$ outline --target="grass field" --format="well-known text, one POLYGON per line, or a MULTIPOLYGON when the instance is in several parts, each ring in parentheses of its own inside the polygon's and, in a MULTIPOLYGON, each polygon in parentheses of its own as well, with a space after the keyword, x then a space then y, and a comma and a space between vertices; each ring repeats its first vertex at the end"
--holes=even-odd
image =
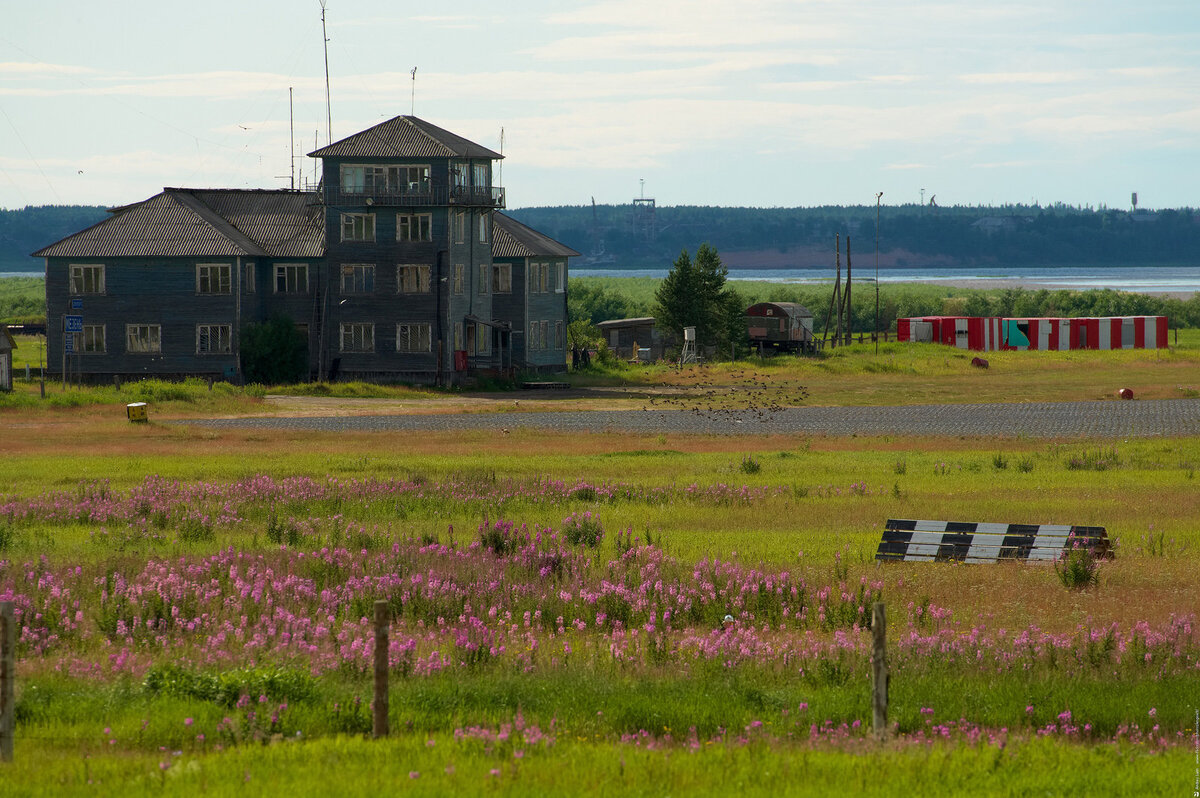
MULTIPOLYGON (((294 412, 263 389, 151 384, 38 393, 26 383, 0 409, 0 593, 20 610, 16 763, 2 766, 6 795, 346 793, 479 794, 947 794, 1168 795, 1194 789, 1199 647, 1195 628, 1200 544, 1199 439, 1062 440, 795 436, 743 437, 448 433, 337 434, 207 429, 161 423, 173 417, 294 412), (1047 565, 877 564, 872 558, 887 517, 1106 525, 1118 556, 1099 565, 1097 586, 1070 590, 1047 565), (372 631, 366 619, 376 598, 392 607, 390 739, 369 741, 372 631), (891 741, 870 739, 868 608, 878 598, 888 606, 891 741), (129 425, 121 405, 135 396, 152 397, 151 424, 129 425)), ((1104 398, 1129 385, 1143 398, 1195 396, 1197 342, 1189 333, 1170 351, 996 356, 985 373, 940 347, 848 347, 825 359, 748 362, 693 370, 625 369, 586 378, 612 390, 599 399, 581 390, 546 407, 640 407, 652 397, 679 402, 793 401, 810 404, 1104 398)), ((487 396, 331 386, 315 402, 374 394, 389 412, 490 412, 532 404, 515 393, 487 396)))

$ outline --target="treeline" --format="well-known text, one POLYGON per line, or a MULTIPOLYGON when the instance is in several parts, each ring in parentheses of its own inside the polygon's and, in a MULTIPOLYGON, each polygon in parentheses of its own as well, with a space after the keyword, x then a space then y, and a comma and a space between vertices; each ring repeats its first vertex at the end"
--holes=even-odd
POLYGON ((31 253, 101 221, 107 216, 106 208, 98 206, 28 206, 24 208, 10 210, 0 209, 0 271, 40 271, 44 265, 43 261, 30 257, 31 253))
MULTIPOLYGON (((1021 317, 1054 317, 1166 315, 1172 328, 1200 328, 1200 294, 1186 300, 1109 290, 1086 290, 964 289, 923 284, 881 284, 879 299, 879 330, 894 330, 896 318, 932 315, 955 315, 1021 317)), ((567 308, 571 321, 584 320, 592 325, 608 319, 653 316, 656 312, 654 293, 660 281, 653 278, 588 277, 570 279, 567 308)), ((731 281, 726 285, 737 293, 745 307, 764 301, 797 302, 813 312, 815 330, 833 329, 834 321, 831 317, 831 285, 802 286, 754 281, 731 281)), ((873 283, 855 284, 851 297, 851 331, 868 333, 876 329, 876 299, 873 283)))
MULTIPOLYGON (((900 266, 1080 266, 1195 265, 1200 251, 1200 215, 1191 208, 1135 212, 1091 207, 1023 205, 934 207, 911 204, 879 207, 879 245, 889 264, 900 266)), ((834 235, 851 236, 860 257, 875 250, 876 206, 829 206, 805 208, 734 208, 681 206, 656 208, 652 218, 631 205, 529 207, 509 212, 517 219, 589 256, 603 254, 617 267, 666 267, 683 248, 694 248, 698 242, 708 242, 727 258, 731 252, 773 250, 786 255, 790 250, 815 247, 832 252, 834 235)), ((795 266, 827 265, 829 257, 808 264, 798 251, 795 266)))

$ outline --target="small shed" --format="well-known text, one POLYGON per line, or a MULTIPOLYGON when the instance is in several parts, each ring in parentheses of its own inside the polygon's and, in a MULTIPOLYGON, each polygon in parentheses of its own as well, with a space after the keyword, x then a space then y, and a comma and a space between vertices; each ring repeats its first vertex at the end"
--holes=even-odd
POLYGON ((813 314, 804 306, 790 302, 763 302, 748 307, 745 316, 747 334, 751 348, 761 350, 768 348, 789 351, 804 351, 812 348, 813 336, 813 314))
POLYGON ((618 358, 630 360, 643 360, 656 361, 663 358, 666 343, 656 326, 656 319, 651 317, 608 320, 599 322, 596 326, 600 329, 609 348, 618 358))
POLYGON ((13 351, 18 346, 5 325, 0 325, 0 390, 12 391, 13 351))

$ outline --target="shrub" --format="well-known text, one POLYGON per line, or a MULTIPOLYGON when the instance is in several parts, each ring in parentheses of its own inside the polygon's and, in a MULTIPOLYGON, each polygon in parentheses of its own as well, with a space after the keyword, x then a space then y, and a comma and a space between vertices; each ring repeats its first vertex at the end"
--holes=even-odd
POLYGON ((761 469, 761 464, 752 457, 752 455, 747 455, 742 460, 740 467, 741 472, 747 474, 757 474, 761 469))
POLYGON ((1007 468, 1008 462, 1002 453, 995 453, 993 456, 993 467, 998 470, 1003 470, 1007 468))
POLYGON ((1099 584, 1098 570, 1099 562, 1089 549, 1085 547, 1067 549, 1055 564, 1055 570, 1061 583, 1068 589, 1084 589, 1099 584))
POLYGON ((299 332, 291 319, 285 316, 276 316, 264 323, 247 325, 241 334, 240 346, 243 374, 248 383, 279 384, 298 382, 306 376, 308 365, 308 347, 304 336, 299 332))
POLYGON ((572 515, 562 521, 562 536, 569 543, 573 545, 582 544, 593 548, 599 545, 604 536, 604 530, 599 518, 594 516, 589 512, 585 512, 578 516, 572 515))

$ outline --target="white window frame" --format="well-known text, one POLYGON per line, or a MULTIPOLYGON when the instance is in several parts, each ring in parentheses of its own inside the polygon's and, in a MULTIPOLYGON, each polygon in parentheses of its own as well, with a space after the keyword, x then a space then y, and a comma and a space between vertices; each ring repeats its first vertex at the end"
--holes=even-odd
POLYGON ((253 262, 246 262, 244 266, 243 289, 245 293, 256 293, 256 264, 253 262))
POLYGON ((484 163, 472 163, 472 183, 475 188, 485 188, 489 186, 489 175, 488 164, 484 163))
POLYGON ((563 261, 555 264, 556 277, 555 286, 555 293, 564 293, 566 288, 566 265, 563 261))
POLYGON ((485 295, 489 293, 490 285, 490 269, 488 264, 483 263, 478 265, 477 272, 477 290, 479 295, 485 295))
POLYGON ((466 212, 460 210, 454 212, 453 220, 454 230, 454 242, 460 244, 465 243, 467 223, 466 220, 466 212))
POLYGON ((274 270, 274 293, 305 293, 309 292, 308 264, 276 264, 274 270), (282 276, 284 288, 280 289, 280 280, 282 276), (295 279, 291 279, 294 275, 295 279))
POLYGON ((432 266, 428 264, 397 264, 397 293, 413 295, 430 293, 432 266))
POLYGON ((432 351, 431 326, 429 322, 406 322, 396 324, 396 351, 400 353, 428 353, 432 351))
POLYGON ((345 294, 364 294, 373 293, 375 289, 375 283, 376 269, 375 264, 357 263, 353 264, 341 264, 339 292, 345 294))
POLYGON ((490 216, 484 212, 479 215, 478 236, 479 243, 489 243, 489 228, 490 216))
POLYGON ((339 351, 345 353, 371 353, 375 352, 374 333, 375 324, 367 322, 344 322, 340 324, 339 345, 339 351))
POLYGON ((103 354, 107 353, 106 342, 106 326, 102 324, 94 324, 90 325, 84 324, 82 332, 69 334, 73 337, 72 353, 85 355, 98 354, 103 354))
POLYGON ((106 294, 105 269, 104 264, 70 264, 68 268, 69 284, 69 295, 106 294))
POLYGON ((232 293, 232 265, 225 263, 202 263, 196 265, 196 293, 202 295, 228 295, 232 293))
POLYGON ((376 225, 374 213, 342 213, 340 217, 341 221, 341 242, 349 242, 370 243, 376 241, 376 225))
POLYGON ((158 354, 162 353, 161 332, 161 324, 126 324, 126 354, 158 354))
POLYGON ((492 270, 493 274, 492 287, 493 294, 511 294, 512 288, 512 265, 508 263, 493 263, 492 270))
POLYGON ((453 294, 458 295, 464 294, 465 288, 465 265, 461 263, 457 263, 453 265, 453 283, 452 288, 453 294))
POLYGON ((232 353, 232 324, 196 324, 196 354, 201 355, 219 355, 232 353))
POLYGON ((428 242, 433 240, 432 231, 432 214, 397 214, 396 240, 410 242, 428 242))

